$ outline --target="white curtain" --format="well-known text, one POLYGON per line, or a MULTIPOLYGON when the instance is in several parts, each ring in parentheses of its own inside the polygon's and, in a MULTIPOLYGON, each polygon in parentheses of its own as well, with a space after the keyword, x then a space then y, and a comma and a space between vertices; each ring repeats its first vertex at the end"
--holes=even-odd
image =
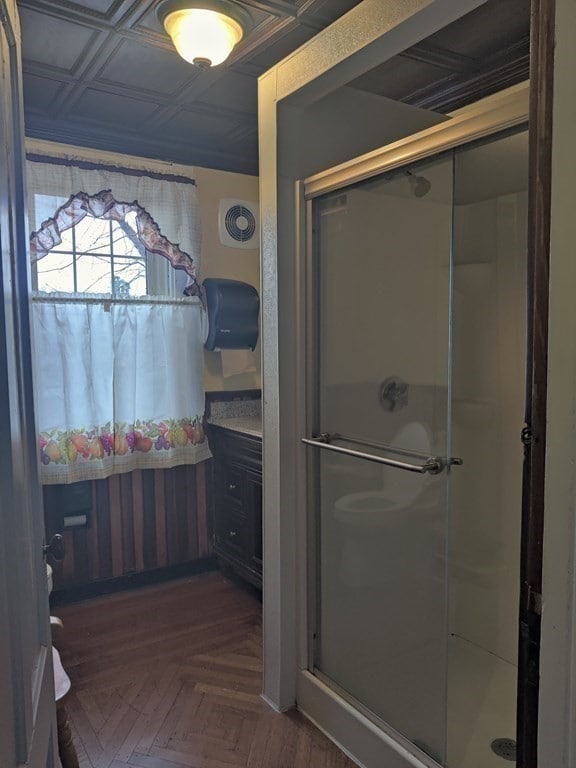
POLYGON ((195 463, 211 456, 202 427, 204 403, 202 348, 207 333, 205 313, 198 299, 186 298, 175 300, 154 298, 119 300, 100 296, 60 294, 37 294, 32 297, 35 373, 42 482, 46 484, 71 482, 99 478, 139 468, 166 468, 185 463, 195 463))

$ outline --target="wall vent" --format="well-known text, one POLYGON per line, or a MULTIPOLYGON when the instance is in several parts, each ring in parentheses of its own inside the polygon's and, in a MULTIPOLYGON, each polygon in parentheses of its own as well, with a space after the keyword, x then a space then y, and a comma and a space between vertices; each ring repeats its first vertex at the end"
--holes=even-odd
POLYGON ((259 234, 258 207, 256 203, 227 198, 220 201, 218 223, 220 240, 222 244, 229 247, 247 249, 254 249, 259 247, 259 234))

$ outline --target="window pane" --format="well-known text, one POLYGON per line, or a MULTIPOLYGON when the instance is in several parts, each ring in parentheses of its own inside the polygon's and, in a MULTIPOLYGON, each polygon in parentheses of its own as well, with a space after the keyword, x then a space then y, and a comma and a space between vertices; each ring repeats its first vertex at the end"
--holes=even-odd
POLYGON ((138 239, 135 228, 135 214, 127 214, 133 217, 133 226, 129 221, 113 223, 113 255, 143 257, 145 253, 144 247, 138 239))
POLYGON ((53 252, 59 252, 63 251, 72 252, 73 250, 73 227, 60 233, 62 241, 60 245, 56 246, 53 250, 53 252))
POLYGON ((134 258, 121 258, 114 257, 114 295, 119 297, 138 296, 143 296, 147 294, 146 277, 146 263, 145 258, 136 259, 134 258))
POLYGON ((88 253, 110 253, 110 222, 103 219, 97 219, 87 216, 75 226, 76 240, 76 246, 77 252, 88 253))
POLYGON ((175 296, 175 279, 176 271, 170 264, 167 259, 160 255, 152 252, 147 252, 146 256, 147 292, 150 295, 175 296))
POLYGON ((88 254, 83 254, 77 256, 77 288, 78 292, 97 293, 111 293, 111 262, 109 256, 96 256, 88 254))
POLYGON ((37 268, 38 290, 46 292, 74 292, 73 257, 70 255, 49 253, 42 259, 37 262, 37 268))

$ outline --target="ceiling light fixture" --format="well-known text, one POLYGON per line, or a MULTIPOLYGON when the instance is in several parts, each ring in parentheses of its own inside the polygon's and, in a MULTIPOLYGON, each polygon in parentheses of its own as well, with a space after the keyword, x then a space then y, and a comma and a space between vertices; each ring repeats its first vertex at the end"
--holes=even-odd
POLYGON ((235 45, 240 41, 249 28, 251 20, 247 10, 232 0, 164 0, 157 6, 156 13, 159 20, 171 38, 178 53, 187 61, 200 67, 205 68, 218 65, 227 59, 235 45))

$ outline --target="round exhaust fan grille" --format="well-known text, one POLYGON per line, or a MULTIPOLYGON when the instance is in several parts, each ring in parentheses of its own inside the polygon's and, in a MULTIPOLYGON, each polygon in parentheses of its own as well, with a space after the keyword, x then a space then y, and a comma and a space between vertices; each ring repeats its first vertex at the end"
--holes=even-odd
POLYGON ((232 198, 225 198, 220 200, 218 212, 218 229, 221 243, 227 247, 245 249, 257 249, 259 245, 259 234, 258 203, 232 198))
POLYGON ((241 204, 237 204, 227 210, 225 218, 225 226, 226 230, 232 239, 238 242, 243 243, 253 238, 256 230, 256 220, 252 211, 248 208, 241 204))

